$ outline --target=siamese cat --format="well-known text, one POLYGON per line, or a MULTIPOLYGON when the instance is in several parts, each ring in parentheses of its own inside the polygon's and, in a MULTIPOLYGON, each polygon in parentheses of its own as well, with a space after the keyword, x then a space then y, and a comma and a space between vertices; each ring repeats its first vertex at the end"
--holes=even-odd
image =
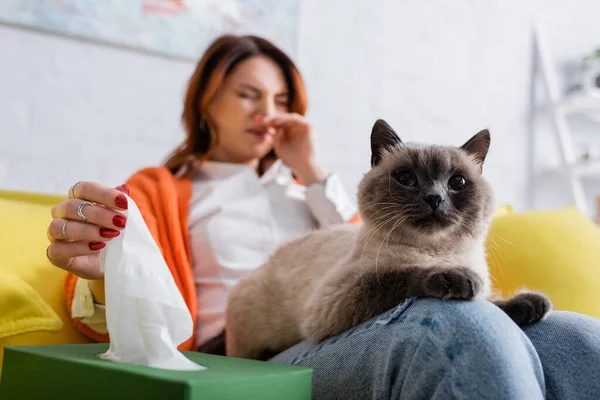
POLYGON ((428 297, 468 300, 478 298, 491 300, 520 325, 538 322, 551 310, 550 300, 541 293, 523 292, 507 300, 493 300, 484 244, 494 208, 492 189, 482 176, 482 169, 490 144, 490 133, 483 129, 460 147, 404 143, 385 121, 377 120, 371 134, 371 168, 359 183, 358 202, 361 223, 341 225, 313 231, 280 247, 261 268, 252 272, 235 287, 230 295, 226 315, 226 349, 229 356, 257 359, 263 358, 265 353, 281 351, 307 338, 316 343, 345 331, 399 304, 409 297, 428 297))

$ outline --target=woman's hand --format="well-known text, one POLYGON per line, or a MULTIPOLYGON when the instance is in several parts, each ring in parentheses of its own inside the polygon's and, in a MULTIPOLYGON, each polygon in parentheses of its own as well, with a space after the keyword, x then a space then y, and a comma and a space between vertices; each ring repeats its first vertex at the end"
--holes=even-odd
POLYGON ((122 185, 114 189, 92 182, 78 182, 69 189, 69 198, 53 207, 51 212, 53 219, 48 228, 47 233, 50 244, 46 251, 47 256, 52 264, 85 279, 102 279, 103 275, 100 269, 98 251, 106 246, 106 242, 119 235, 126 224, 126 217, 118 211, 127 209, 127 199, 122 193, 129 193, 128 185, 122 185), (80 213, 88 219, 81 218, 80 213))
POLYGON ((312 133, 312 128, 304 116, 294 113, 284 113, 269 117, 257 117, 257 120, 274 129, 274 148, 275 152, 285 165, 289 167, 304 185, 308 186, 316 182, 324 180, 327 176, 327 172, 319 166, 315 158, 315 154, 312 133))

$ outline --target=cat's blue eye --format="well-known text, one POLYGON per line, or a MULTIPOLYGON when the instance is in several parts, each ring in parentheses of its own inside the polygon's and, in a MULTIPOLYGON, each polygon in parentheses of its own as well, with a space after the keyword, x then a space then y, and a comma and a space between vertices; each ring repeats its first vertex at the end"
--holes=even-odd
POLYGON ((463 176, 459 175, 455 175, 450 178, 450 179, 448 183, 449 188, 452 190, 456 191, 460 191, 466 189, 467 185, 467 181, 463 176))
POLYGON ((407 187, 412 187, 416 186, 417 182, 417 179, 415 175, 411 171, 405 170, 400 170, 402 171, 397 171, 393 173, 393 176, 396 181, 400 184, 407 187))

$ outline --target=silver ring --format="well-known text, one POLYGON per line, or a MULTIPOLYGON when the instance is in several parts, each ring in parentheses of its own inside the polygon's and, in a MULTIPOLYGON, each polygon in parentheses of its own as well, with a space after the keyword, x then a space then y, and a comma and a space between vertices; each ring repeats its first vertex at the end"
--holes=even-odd
POLYGON ((70 269, 72 262, 70 262, 68 266, 64 267, 60 265, 55 265, 58 263, 65 260, 55 260, 50 258, 48 254, 48 251, 50 246, 49 245, 46 249, 46 256, 49 261, 54 265, 64 269, 68 271, 70 269))
POLYGON ((68 241, 70 240, 68 236, 67 237, 66 229, 67 225, 70 221, 66 219, 62 227, 62 233, 65 240, 68 241))
POLYGON ((87 219, 88 219, 82 212, 84 207, 88 205, 93 205, 93 203, 86 201, 85 201, 78 205, 77 211, 78 215, 83 219, 84 223, 87 223, 87 219))
POLYGON ((74 190, 75 192, 75 187, 80 183, 82 182, 80 181, 79 181, 73 185, 71 189, 71 194, 72 198, 76 198, 75 194, 74 190))
POLYGON ((52 263, 56 263, 60 261, 58 260, 54 260, 49 257, 48 252, 50 246, 49 245, 46 249, 46 256, 48 260, 52 263))

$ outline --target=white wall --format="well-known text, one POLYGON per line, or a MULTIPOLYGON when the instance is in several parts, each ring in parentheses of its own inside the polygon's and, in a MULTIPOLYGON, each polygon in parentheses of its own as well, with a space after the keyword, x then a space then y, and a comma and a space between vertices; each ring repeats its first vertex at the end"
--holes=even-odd
MULTIPOLYGON (((484 126, 491 129, 494 141, 484 172, 495 188, 498 201, 523 208, 525 199, 525 143, 530 62, 530 20, 544 20, 558 66, 600 44, 599 3, 593 0, 561 1, 432 1, 411 2, 387 1, 361 2, 304 0, 299 64, 307 82, 310 99, 309 117, 317 129, 317 148, 327 167, 338 172, 351 192, 369 165, 368 135, 375 118, 386 118, 405 139, 459 145, 484 126)), ((0 26, 0 188, 64 193, 75 180, 91 179, 115 186, 140 167, 158 163, 182 138, 180 119, 183 90, 194 65, 187 63, 0 26)), ((561 186, 551 187, 552 202, 543 202, 544 207, 570 203, 568 194, 560 195, 561 186)), ((555 164, 556 154, 552 141, 540 149, 543 164, 555 164)))
MULTIPOLYGON (((379 1, 376 8, 366 2, 355 2, 353 7, 340 7, 340 2, 322 2, 310 0, 307 7, 305 21, 320 29, 305 28, 301 57, 313 101, 311 114, 320 128, 319 144, 321 149, 343 149, 329 163, 346 174, 348 185, 352 184, 368 166, 368 133, 375 118, 384 117, 408 140, 461 144, 473 134, 484 127, 490 127, 493 143, 484 172, 495 188, 499 202, 508 202, 521 209, 525 204, 526 175, 525 170, 528 94, 530 71, 530 22, 536 19, 545 23, 547 37, 552 45, 557 68, 565 61, 578 58, 590 49, 600 45, 600 25, 597 20, 600 4, 594 1, 576 1, 567 6, 561 1, 425 1, 417 2, 379 1)), ((572 201, 564 185, 554 185, 541 192, 539 206, 558 206, 572 201)), ((556 153, 550 130, 537 143, 549 142, 540 148, 540 167, 556 164, 556 153)))
POLYGON ((182 95, 186 80, 193 70, 194 65, 155 57, 0 26, 0 53, 2 57, 0 71, 0 188, 63 193, 77 180, 95 180, 113 185, 118 184, 138 168, 159 162, 182 138, 179 122, 182 95))

